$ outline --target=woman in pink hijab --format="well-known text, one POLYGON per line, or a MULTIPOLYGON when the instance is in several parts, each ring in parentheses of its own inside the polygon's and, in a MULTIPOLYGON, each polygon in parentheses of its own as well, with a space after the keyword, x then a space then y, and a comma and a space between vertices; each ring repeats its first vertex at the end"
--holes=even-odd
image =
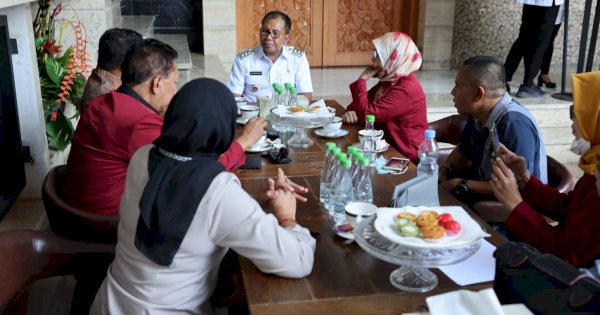
POLYGON ((350 85, 353 100, 342 117, 344 122, 348 124, 364 124, 366 115, 371 114, 376 117, 376 129, 384 130, 385 140, 414 162, 418 161, 418 146, 424 138, 424 132, 427 128, 426 103, 424 92, 417 78, 413 73, 420 68, 422 61, 421 55, 415 44, 407 34, 399 32, 390 32, 372 41, 375 47, 373 59, 373 65, 366 68, 355 82, 350 85), (367 90, 367 80, 374 77, 380 80, 372 89, 367 90))

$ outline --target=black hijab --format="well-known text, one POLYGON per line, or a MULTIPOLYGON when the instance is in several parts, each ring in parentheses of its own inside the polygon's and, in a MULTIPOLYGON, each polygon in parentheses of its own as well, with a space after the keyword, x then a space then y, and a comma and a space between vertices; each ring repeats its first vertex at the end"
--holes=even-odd
POLYGON ((226 169, 217 160, 221 154, 228 149, 233 140, 237 107, 232 94, 223 84, 215 80, 203 78, 193 80, 184 85, 171 101, 166 113, 160 137, 154 141, 154 145, 149 154, 148 169, 150 176, 139 203, 140 211, 136 232, 135 245, 144 255, 159 265, 166 266, 170 265, 185 236, 201 200, 215 177, 226 169))

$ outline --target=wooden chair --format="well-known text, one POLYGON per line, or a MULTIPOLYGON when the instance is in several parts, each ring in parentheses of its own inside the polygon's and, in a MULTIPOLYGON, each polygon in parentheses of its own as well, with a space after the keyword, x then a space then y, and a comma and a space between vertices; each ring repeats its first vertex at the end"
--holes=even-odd
MULTIPOLYGON (((462 131, 466 124, 467 120, 467 116, 461 115, 451 115, 435 121, 428 124, 429 129, 432 129, 436 131, 436 141, 438 142, 451 144, 456 145, 460 142, 462 131)), ((440 164, 444 162, 450 153, 452 152, 453 148, 441 148, 440 151, 440 157, 437 159, 440 164)))
MULTIPOLYGON (((27 314, 28 286, 39 279, 65 275, 77 275, 88 271, 89 263, 102 261, 110 263, 114 257, 114 246, 107 244, 96 244, 76 242, 57 237, 49 233, 31 230, 13 230, 0 233, 0 254, 3 258, 0 270, 0 311, 4 314, 27 314)), ((83 301, 76 298, 77 292, 75 292, 72 305, 71 314, 80 314, 87 313, 93 300, 83 301), (87 302, 87 306, 81 304, 87 302)), ((102 278, 107 274, 105 269, 102 278)))
POLYGON ((42 194, 42 198, 49 222, 51 228, 55 235, 65 238, 85 242, 116 244, 117 238, 117 229, 119 220, 118 216, 99 215, 78 209, 70 205, 66 199, 63 190, 66 172, 66 165, 59 165, 50 170, 43 183, 42 194))
MULTIPOLYGON (((436 130, 436 139, 440 142, 448 143, 456 145, 460 142, 461 134, 467 122, 467 117, 462 115, 452 115, 430 123, 428 128, 436 130)), ((550 156, 547 156, 548 178, 548 184, 557 189, 559 192, 564 193, 572 190, 574 186, 573 177, 567 168, 562 164, 550 156)), ((478 202, 473 205, 473 210, 481 216, 486 222, 504 222, 510 213, 497 201, 491 200, 489 201, 482 201, 478 202)), ((451 152, 453 148, 448 148, 440 151, 439 163, 443 163, 451 152)))

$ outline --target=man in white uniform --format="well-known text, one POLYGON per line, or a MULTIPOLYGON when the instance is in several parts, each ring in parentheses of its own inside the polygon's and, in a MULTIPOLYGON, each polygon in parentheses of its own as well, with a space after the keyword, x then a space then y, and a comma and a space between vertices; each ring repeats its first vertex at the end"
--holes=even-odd
POLYGON ((236 56, 227 86, 235 96, 245 96, 248 102, 255 103, 258 96, 271 96, 273 92, 272 83, 278 83, 282 86, 286 83, 290 83, 296 87, 298 94, 302 94, 311 100, 313 90, 308 61, 303 50, 290 46, 286 46, 291 28, 291 19, 281 11, 270 11, 262 20, 260 32, 260 46, 243 50, 236 56))

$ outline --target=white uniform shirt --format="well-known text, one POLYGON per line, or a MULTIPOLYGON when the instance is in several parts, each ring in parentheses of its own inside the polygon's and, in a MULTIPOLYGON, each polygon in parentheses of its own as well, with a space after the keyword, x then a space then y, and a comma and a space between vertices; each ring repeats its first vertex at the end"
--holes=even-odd
POLYGON ((550 7, 564 4, 564 0, 518 0, 515 2, 522 4, 533 5, 535 6, 550 7))
POLYGON ((272 87, 273 83, 280 83, 282 87, 286 83, 292 83, 296 88, 298 93, 312 93, 313 91, 309 65, 305 53, 300 49, 289 46, 283 46, 283 50, 281 54, 274 63, 266 56, 260 45, 256 47, 243 50, 236 56, 227 86, 235 94, 240 94, 246 97, 248 102, 255 103, 258 96, 271 96, 273 91, 272 87))

